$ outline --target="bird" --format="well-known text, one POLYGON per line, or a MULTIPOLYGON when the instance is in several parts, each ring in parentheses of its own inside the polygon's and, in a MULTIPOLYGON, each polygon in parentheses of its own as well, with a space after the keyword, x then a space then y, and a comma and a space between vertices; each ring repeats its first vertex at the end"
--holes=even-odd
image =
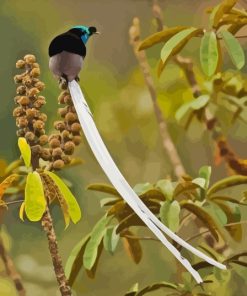
POLYGON ((54 75, 66 81, 73 103, 77 113, 79 122, 90 147, 96 159, 108 178, 116 189, 120 195, 136 214, 161 242, 180 262, 191 274, 198 283, 202 283, 203 281, 199 273, 195 270, 187 259, 183 257, 179 251, 169 241, 165 235, 166 235, 183 247, 212 265, 225 270, 226 266, 203 253, 192 246, 174 233, 155 216, 134 191, 121 173, 111 156, 107 148, 102 139, 93 119, 93 116, 78 82, 78 75, 82 67, 83 61, 86 55, 86 43, 90 36, 97 33, 96 27, 76 26, 67 32, 56 37, 52 41, 49 47, 49 57, 50 55, 49 67, 54 75))
POLYGON ((82 68, 84 60, 86 56, 86 44, 90 37, 95 34, 99 34, 96 28, 92 26, 90 27, 79 25, 73 27, 66 32, 59 35, 54 38, 50 43, 48 51, 50 59, 49 60, 49 67, 54 76, 58 78, 60 84, 66 87, 69 82, 74 80, 79 81, 79 74, 82 68))

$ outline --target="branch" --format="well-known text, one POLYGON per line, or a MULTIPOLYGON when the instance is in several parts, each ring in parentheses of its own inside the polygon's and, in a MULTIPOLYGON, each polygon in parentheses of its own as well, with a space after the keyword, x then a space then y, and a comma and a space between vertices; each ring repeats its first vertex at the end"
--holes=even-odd
POLYGON ((133 47, 134 52, 137 59, 142 72, 153 103, 154 110, 159 128, 159 130, 162 140, 163 147, 165 151, 168 155, 170 159, 172 165, 174 169, 175 174, 178 178, 185 174, 185 170, 178 154, 175 146, 169 133, 168 128, 159 106, 157 100, 157 94, 155 89, 154 82, 150 73, 150 68, 147 59, 145 51, 137 51, 140 43, 140 22, 138 18, 134 18, 132 26, 130 28, 129 33, 130 39, 130 43, 133 47))
POLYGON ((20 296, 25 296, 26 294, 26 292, 23 285, 21 276, 20 275, 16 269, 14 265, 14 263, 12 259, 7 252, 5 248, 1 236, 0 239, 0 256, 4 264, 7 275, 9 276, 14 283, 18 294, 20 296))

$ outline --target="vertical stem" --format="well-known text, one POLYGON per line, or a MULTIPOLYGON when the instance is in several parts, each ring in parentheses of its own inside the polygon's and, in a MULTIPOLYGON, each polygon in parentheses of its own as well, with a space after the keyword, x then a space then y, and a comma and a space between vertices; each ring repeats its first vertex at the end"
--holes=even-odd
POLYGON ((5 248, 1 236, 0 239, 0 256, 4 264, 7 275, 11 278, 15 285, 17 292, 19 296, 25 296, 26 294, 22 281, 22 279, 15 267, 12 259, 7 252, 5 248))
POLYGON ((59 288, 62 296, 70 296, 72 295, 71 290, 68 284, 64 271, 61 258, 58 251, 58 246, 55 231, 53 225, 52 217, 51 217, 49 209, 48 210, 48 206, 47 209, 43 216, 42 221, 42 225, 45 232, 47 236, 49 248, 52 260, 55 273, 59 288))
POLYGON ((164 150, 165 150, 169 157, 174 170, 175 174, 178 178, 185 174, 185 170, 183 166, 182 162, 177 152, 177 150, 173 142, 169 133, 168 128, 159 106, 157 100, 157 96, 153 80, 150 72, 150 68, 147 59, 145 51, 139 51, 138 49, 140 42, 140 28, 139 19, 135 18, 131 27, 130 28, 129 33, 130 39, 130 43, 133 47, 134 52, 137 59, 139 63, 141 69, 152 100, 157 122, 158 124, 164 150))

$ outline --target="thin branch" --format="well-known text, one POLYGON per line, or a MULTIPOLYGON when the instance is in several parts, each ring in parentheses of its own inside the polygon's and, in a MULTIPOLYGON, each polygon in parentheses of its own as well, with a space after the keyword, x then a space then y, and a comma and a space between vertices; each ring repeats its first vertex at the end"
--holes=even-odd
POLYGON ((130 43, 133 47, 134 52, 137 59, 142 72, 153 103, 154 110, 159 128, 159 130, 162 140, 163 147, 165 151, 168 155, 174 170, 175 174, 178 178, 185 174, 185 170, 183 166, 182 162, 177 152, 177 150, 169 133, 167 125, 164 118, 157 101, 157 94, 155 88, 153 79, 150 72, 150 67, 148 63, 145 51, 140 51, 138 50, 140 43, 140 22, 138 18, 134 18, 132 26, 130 28, 129 33, 130 39, 130 43))
POLYGON ((12 259, 7 252, 4 246, 2 238, 0 236, 0 256, 4 264, 7 275, 9 276, 14 283, 18 294, 20 296, 25 296, 26 294, 22 281, 22 279, 20 275, 16 269, 14 263, 12 259))

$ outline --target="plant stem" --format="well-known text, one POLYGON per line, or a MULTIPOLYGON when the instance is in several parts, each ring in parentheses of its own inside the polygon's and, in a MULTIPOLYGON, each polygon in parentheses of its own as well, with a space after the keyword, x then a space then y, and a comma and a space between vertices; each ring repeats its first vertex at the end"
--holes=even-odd
POLYGON ((26 292, 23 285, 21 276, 20 275, 18 272, 15 267, 12 259, 7 252, 5 248, 1 236, 0 238, 0 256, 4 264, 7 275, 11 278, 15 285, 17 292, 19 296, 25 296, 26 294, 26 292))
POLYGON ((140 26, 138 18, 134 18, 132 26, 130 28, 129 33, 130 39, 130 43, 133 47, 134 52, 137 59, 145 80, 148 89, 151 97, 156 118, 159 127, 159 131, 161 136, 163 148, 168 155, 171 163, 173 167, 175 174, 178 178, 185 174, 185 170, 183 166, 182 162, 178 154, 177 150, 169 133, 168 128, 159 106, 157 100, 157 95, 152 77, 150 72, 150 68, 147 59, 145 51, 139 51, 138 48, 140 44, 140 26))
POLYGON ((72 295, 71 290, 65 275, 63 267, 61 258, 58 251, 58 246, 55 231, 53 225, 52 217, 51 216, 48 207, 42 218, 42 225, 45 232, 47 236, 49 248, 52 260, 55 273, 59 288, 62 296, 70 296, 72 295))

